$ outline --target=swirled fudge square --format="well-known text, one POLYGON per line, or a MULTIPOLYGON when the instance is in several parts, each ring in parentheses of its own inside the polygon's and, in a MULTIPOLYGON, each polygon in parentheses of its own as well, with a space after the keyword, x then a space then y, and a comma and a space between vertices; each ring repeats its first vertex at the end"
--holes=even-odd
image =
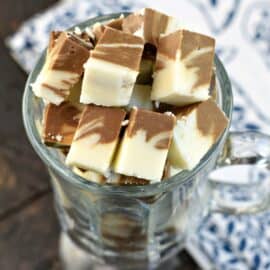
POLYGON ((178 22, 175 18, 149 8, 146 8, 144 14, 144 22, 143 29, 145 42, 148 43, 158 46, 160 36, 163 34, 165 35, 175 31, 179 28, 178 22))
POLYGON ((211 82, 212 71, 215 48, 215 40, 207 36, 185 30, 181 30, 160 38, 158 48, 155 72, 153 82, 153 90, 150 99, 174 105, 181 106, 209 99, 209 90, 211 82))
POLYGON ((48 102, 58 105, 62 103, 69 95, 71 87, 78 82, 83 72, 83 65, 89 57, 89 50, 68 33, 62 32, 61 34, 57 33, 52 34, 45 63, 42 70, 38 76, 36 82, 31 86, 35 95, 42 98, 48 102))
POLYGON ((171 165, 177 168, 192 170, 198 163, 201 159, 222 134, 228 125, 228 120, 223 112, 211 98, 209 100, 199 103, 177 109, 175 112, 177 120, 173 133, 173 138, 171 146, 170 146, 168 158, 171 165))
POLYGON ((144 17, 144 9, 140 12, 135 12, 129 15, 123 19, 122 24, 122 30, 127 33, 142 37, 143 39, 144 37, 143 33, 144 17))
POLYGON ((139 12, 130 14, 130 15, 123 19, 122 27, 123 31, 135 35, 140 36, 144 38, 145 43, 149 43, 156 46, 158 45, 158 41, 162 33, 163 35, 168 34, 175 31, 179 28, 179 24, 177 20, 173 17, 169 16, 158 11, 150 8, 146 8, 139 12))
POLYGON ((110 166, 116 146, 117 144, 122 122, 125 117, 125 111, 119 108, 104 107, 92 105, 88 105, 84 110, 80 119, 79 124, 66 159, 66 164, 70 166, 75 166, 87 170, 93 170, 102 174, 106 174, 110 166))
POLYGON ((128 104, 130 99, 135 82, 138 74, 143 48, 143 41, 141 38, 110 28, 106 28, 103 35, 99 40, 89 59, 85 65, 85 72, 83 80, 82 89, 80 100, 81 102, 86 104, 93 103, 97 105, 110 106, 124 106, 128 104))
POLYGON ((66 146, 70 146, 72 142, 76 129, 77 128, 82 111, 81 107, 73 104, 69 102, 64 102, 60 105, 48 104, 45 108, 44 112, 43 125, 43 139, 46 145, 51 145, 61 147, 66 146))
POLYGON ((108 27, 118 30, 122 31, 123 16, 122 14, 119 18, 113 19, 108 22, 104 24, 102 24, 98 22, 93 25, 92 30, 91 30, 95 38, 95 40, 97 43, 99 39, 100 39, 104 32, 107 26, 108 27))
POLYGON ((172 114, 168 115, 140 109, 134 108, 131 113, 128 126, 126 130, 115 160, 114 167, 115 172, 129 176, 133 176, 152 181, 159 181, 161 180, 166 159, 171 141, 173 129, 175 122, 175 118, 172 114))

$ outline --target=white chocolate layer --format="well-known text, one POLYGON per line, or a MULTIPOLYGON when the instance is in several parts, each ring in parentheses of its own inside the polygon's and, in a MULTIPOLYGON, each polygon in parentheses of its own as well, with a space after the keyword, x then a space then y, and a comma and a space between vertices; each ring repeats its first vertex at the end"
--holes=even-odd
POLYGON ((207 152, 214 142, 213 136, 203 136, 199 130, 197 126, 197 117, 196 115, 197 111, 193 110, 188 116, 184 116, 182 119, 178 120, 174 129, 173 135, 173 139, 170 147, 168 156, 170 163, 174 167, 178 168, 191 170, 197 165, 200 160, 207 152))
POLYGON ((134 136, 130 137, 126 134, 121 144, 117 154, 115 162, 114 167, 115 172, 126 175, 146 179, 151 181, 156 182, 161 180, 166 159, 168 151, 168 149, 157 149, 155 146, 157 142, 163 139, 168 137, 168 132, 164 132, 159 134, 151 139, 147 142, 146 139, 146 132, 142 130, 138 130, 134 136))
POLYGON ((81 102, 86 104, 93 103, 97 105, 110 106, 124 106, 129 103, 134 85, 138 72, 125 67, 104 61, 98 59, 90 58, 85 66, 85 72, 82 85, 82 91, 80 99, 81 102))
POLYGON ((87 180, 97 183, 103 183, 105 179, 104 176, 94 171, 89 170, 85 171, 83 171, 76 167, 74 167, 72 171, 81 177, 87 180))
POLYGON ((134 32, 133 35, 143 38, 144 38, 143 28, 143 24, 139 29, 134 32))
POLYGON ((35 95, 43 99, 48 102, 58 105, 62 103, 65 99, 65 96, 68 96, 70 88, 78 81, 80 76, 78 74, 70 72, 57 70, 48 70, 46 63, 34 84, 32 84, 32 89, 35 95), (51 90, 56 88, 57 92, 51 90), (59 90, 59 95, 58 93, 59 90))
POLYGON ((171 177, 172 177, 177 174, 181 172, 182 170, 183 169, 172 167, 174 166, 170 166, 169 169, 168 176, 171 177))
POLYGON ((66 164, 69 166, 76 166, 83 169, 88 170, 93 170, 102 174, 106 174, 110 166, 115 149, 116 148, 117 140, 113 142, 109 143, 101 143, 103 144, 98 143, 99 140, 101 135, 95 134, 76 140, 77 131, 75 135, 75 140, 73 141, 70 149, 66 159, 66 164))
POLYGON ((171 60, 164 61, 165 66, 163 69, 156 71, 154 75, 153 88, 151 95, 151 99, 170 104, 180 106, 206 100, 209 98, 209 84, 201 85, 197 87, 193 87, 196 83, 198 79, 197 70, 196 68, 187 68, 185 63, 179 60, 175 61, 171 60))

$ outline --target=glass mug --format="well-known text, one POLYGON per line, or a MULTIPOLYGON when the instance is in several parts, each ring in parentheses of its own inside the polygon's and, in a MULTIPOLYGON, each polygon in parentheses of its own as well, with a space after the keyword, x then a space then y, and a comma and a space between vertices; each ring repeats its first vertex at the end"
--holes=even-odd
MULTIPOLYGON (((229 133, 228 127, 221 137, 192 171, 183 171, 165 181, 145 186, 122 186, 102 185, 86 180, 75 174, 63 164, 63 158, 56 149, 45 147, 41 140, 40 131, 44 103, 33 95, 30 84, 34 82, 44 63, 45 52, 29 76, 26 86, 23 99, 23 118, 27 134, 32 145, 48 168, 53 186, 56 209, 62 230, 75 243, 77 248, 86 251, 93 265, 97 264, 110 265, 117 269, 153 269, 177 253, 196 229, 203 217, 211 211, 221 211, 234 214, 245 213, 253 213, 267 209, 269 202, 269 195, 261 176, 263 171, 269 169, 270 145, 270 138, 266 135, 253 132, 245 132, 229 133), (248 173, 246 181, 241 182, 234 180, 227 181, 214 179, 209 179, 209 175, 215 168, 230 165, 232 169, 236 164, 252 164, 253 178, 248 173), (239 192, 246 195, 244 202, 239 202, 239 192), (236 194, 235 198, 230 194, 236 194)), ((229 119, 231 119, 233 98, 229 79, 223 66, 219 59, 215 57, 217 92, 217 102, 229 119)), ((77 25, 81 28, 119 17, 120 13, 104 16, 100 16, 77 25)))

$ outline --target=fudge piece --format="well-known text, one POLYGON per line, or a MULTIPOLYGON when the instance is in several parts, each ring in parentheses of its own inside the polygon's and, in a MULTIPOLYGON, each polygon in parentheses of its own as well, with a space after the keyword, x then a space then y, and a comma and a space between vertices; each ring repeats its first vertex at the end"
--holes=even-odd
POLYGON ((82 85, 82 91, 80 99, 81 102, 86 104, 93 103, 97 105, 110 106, 126 106, 129 102, 139 69, 143 48, 143 41, 141 38, 110 28, 106 28, 103 35, 99 40, 94 50, 91 51, 91 55, 85 66, 85 72, 82 85))
POLYGON ((105 30, 105 26, 102 24, 98 22, 94 24, 92 28, 93 33, 95 37, 95 41, 98 42, 98 41, 103 34, 104 30, 105 30))
POLYGON ((153 110, 153 103, 150 98, 151 92, 152 87, 149 85, 145 85, 135 84, 131 98, 128 106, 129 108, 136 107, 145 109, 149 110, 153 110))
POLYGON ((172 17, 157 11, 149 8, 146 8, 140 12, 131 14, 123 19, 122 27, 123 31, 132 34, 143 37, 145 42, 152 44, 156 46, 158 45, 158 41, 162 33, 163 34, 168 34, 175 31, 179 28, 179 24, 176 19, 172 17))
POLYGON ((201 159, 215 142, 216 142, 228 125, 228 119, 213 100, 209 98, 209 100, 196 104, 178 109, 175 113, 176 114, 177 122, 173 134, 173 138, 171 146, 170 146, 168 158, 173 167, 190 170, 195 167, 201 159))
POLYGON ((118 17, 120 18, 114 19, 105 24, 108 27, 110 27, 117 30, 122 30, 123 17, 124 19, 123 14, 122 16, 118 17))
POLYGON ((212 71, 215 47, 215 40, 207 36, 191 32, 185 30, 181 30, 163 37, 159 41, 156 64, 153 83, 153 90, 151 95, 151 99, 170 104, 181 106, 209 99, 209 90, 211 82, 212 71))
POLYGON ((155 112, 134 108, 131 113, 128 126, 126 130, 114 163, 114 169, 116 173, 137 177, 152 181, 160 181, 162 176, 165 163, 171 141, 175 118, 172 114, 160 114, 155 112))
POLYGON ((45 107, 43 121, 43 139, 45 144, 51 146, 57 147, 70 146, 74 136, 76 129, 78 125, 81 113, 81 108, 69 102, 64 102, 58 106, 53 104, 49 104, 45 107))
POLYGON ((56 42, 59 37, 63 32, 61 31, 52 31, 50 34, 48 47, 47 50, 47 56, 55 46, 56 42))
POLYGON ((83 46, 89 50, 93 49, 94 47, 94 41, 93 37, 89 36, 86 31, 82 31, 78 28, 75 28, 74 32, 70 32, 68 33, 73 39, 75 41, 83 46))
POLYGON ((178 22, 175 18, 149 8, 146 8, 144 14, 144 22, 143 29, 145 42, 148 43, 152 44, 156 46, 158 45, 159 37, 160 39, 161 33, 165 35, 173 32, 179 29, 178 22))
POLYGON ((106 174, 110 166, 113 155, 117 144, 122 122, 125 116, 125 111, 119 108, 102 107, 93 105, 88 105, 84 110, 80 119, 78 128, 77 129, 69 152, 66 159, 66 164, 70 166, 75 166, 87 170, 93 170, 102 174, 106 174))
POLYGON ((167 160, 163 173, 163 175, 162 180, 166 180, 181 172, 182 170, 183 169, 177 168, 171 165, 169 161, 167 160))
MULTIPOLYGON (((93 49, 94 45, 94 40, 92 36, 86 33, 88 32, 84 31, 81 31, 79 27, 74 27, 76 28, 72 31, 68 32, 65 33, 71 38, 76 42, 77 42, 87 49, 93 49)), ((60 31, 53 31, 50 33, 49 44, 47 50, 47 56, 55 46, 56 43, 60 35, 66 32, 60 31)))
POLYGON ((78 82, 83 72, 83 65, 89 57, 89 50, 82 45, 71 35, 67 33, 62 32, 55 41, 50 43, 49 52, 47 56, 46 61, 42 70, 38 76, 36 82, 32 86, 33 91, 35 95, 42 98, 48 102, 58 105, 60 104, 68 97, 70 88, 77 82, 78 82))
POLYGON ((72 171, 81 177, 85 179, 93 182, 102 184, 106 182, 105 176, 101 174, 94 171, 88 170, 87 171, 80 169, 76 167, 74 167, 72 171))
POLYGON ((123 19, 122 24, 122 30, 127 33, 142 37, 144 37, 143 34, 144 15, 144 10, 141 11, 143 12, 136 12, 129 15, 123 19))
POLYGON ((92 30, 95 37, 96 43, 100 39, 104 32, 106 27, 109 27, 118 30, 122 31, 123 16, 118 17, 120 18, 110 20, 110 21, 104 24, 102 24, 98 22, 93 25, 92 30))

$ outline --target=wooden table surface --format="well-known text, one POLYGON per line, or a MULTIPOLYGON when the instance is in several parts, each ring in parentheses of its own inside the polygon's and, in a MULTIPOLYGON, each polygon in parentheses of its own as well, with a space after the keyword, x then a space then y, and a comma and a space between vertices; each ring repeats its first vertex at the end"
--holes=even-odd
MULTIPOLYGON (((59 227, 53 206, 53 200, 47 172, 41 161, 35 153, 27 140, 22 122, 21 109, 21 103, 24 86, 27 76, 11 58, 4 44, 4 38, 15 32, 21 22, 38 12, 50 6, 56 0, 1 0, 0 5, 0 121, 1 125, 0 132, 0 246, 0 270, 51 270, 62 269, 58 256, 58 249, 59 227)), ((197 269, 194 263, 187 254, 182 252, 181 256, 183 263, 178 269, 197 269)))

